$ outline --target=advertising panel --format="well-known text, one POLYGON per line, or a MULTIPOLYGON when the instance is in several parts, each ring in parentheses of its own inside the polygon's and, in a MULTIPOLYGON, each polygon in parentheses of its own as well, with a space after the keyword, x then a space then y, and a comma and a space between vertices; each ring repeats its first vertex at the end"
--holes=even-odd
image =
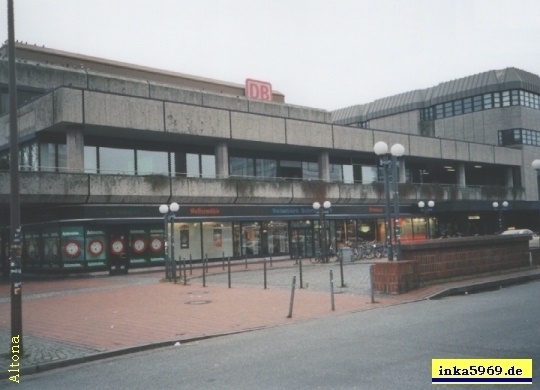
POLYGON ((40 253, 41 243, 41 233, 39 228, 33 228, 29 227, 29 228, 24 229, 24 238, 25 250, 23 253, 23 265, 28 269, 35 270, 41 268, 41 257, 40 253))
POLYGON ((59 269, 61 265, 60 260, 60 236, 58 227, 45 227, 42 229, 43 251, 43 269, 59 269))
POLYGON ((106 233, 105 228, 95 227, 87 227, 86 232, 86 241, 85 249, 86 263, 87 267, 91 268, 98 267, 105 267, 107 264, 107 237, 106 233))
POLYGON ((61 253, 62 265, 64 269, 73 268, 83 268, 85 255, 84 246, 84 226, 70 226, 68 227, 61 227, 61 253))
POLYGON ((149 255, 149 259, 152 265, 164 264, 165 260, 165 252, 164 231, 164 227, 155 226, 151 226, 149 232, 149 249, 150 251, 149 255))
POLYGON ((138 228, 133 228, 129 230, 130 242, 130 266, 144 266, 150 263, 150 233, 148 227, 142 227, 138 228))

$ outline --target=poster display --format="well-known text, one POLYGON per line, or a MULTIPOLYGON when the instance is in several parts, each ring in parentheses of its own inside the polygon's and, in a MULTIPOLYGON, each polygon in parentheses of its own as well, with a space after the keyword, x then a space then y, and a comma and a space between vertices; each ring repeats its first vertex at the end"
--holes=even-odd
POLYGON ((44 227, 42 230, 43 254, 43 269, 57 269, 61 267, 60 260, 60 235, 58 227, 44 227))
POLYGON ((149 229, 145 227, 135 228, 129 230, 130 240, 130 266, 144 266, 150 262, 150 234, 149 229))
POLYGON ((71 226, 67 227, 65 226, 60 228, 61 240, 61 252, 62 266, 64 269, 69 268, 83 268, 84 266, 85 253, 84 248, 84 226, 71 226))
POLYGON ((85 247, 86 263, 87 267, 93 268, 94 267, 105 267, 107 264, 107 255, 106 251, 107 245, 107 237, 106 232, 104 228, 94 227, 88 227, 86 230, 86 243, 85 247))
POLYGON ((35 270, 41 268, 41 258, 40 254, 41 242, 41 232, 39 228, 28 228, 24 230, 24 238, 25 250, 23 253, 23 265, 28 269, 35 270))
POLYGON ((164 227, 152 226, 149 230, 149 260, 152 265, 157 265, 165 263, 165 250, 164 231, 164 227))

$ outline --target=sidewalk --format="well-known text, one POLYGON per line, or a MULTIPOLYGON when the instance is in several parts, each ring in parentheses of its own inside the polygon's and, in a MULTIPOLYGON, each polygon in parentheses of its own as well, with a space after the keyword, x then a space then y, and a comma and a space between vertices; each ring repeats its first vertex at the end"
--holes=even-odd
MULTIPOLYGON (((177 284, 161 281, 164 270, 144 273, 135 271, 123 276, 94 275, 54 279, 29 280, 23 283, 23 328, 25 356, 21 360, 21 375, 28 374, 66 365, 99 359, 135 351, 182 343, 198 339, 286 324, 410 302, 472 290, 491 282, 496 287, 507 282, 517 282, 540 278, 540 268, 428 286, 402 295, 374 295, 375 304, 371 302, 368 262, 343 265, 343 287, 339 264, 311 264, 304 259, 301 279, 298 265, 291 260, 268 264, 265 290, 263 264, 235 264, 232 268, 230 289, 227 268, 219 264, 211 268, 203 281, 201 268, 187 271, 188 282, 185 286, 180 278, 177 284), (297 279, 292 314, 289 319, 293 276, 297 279), (330 290, 330 270, 333 276, 334 307, 333 311, 330 290)), ((4 279, 0 284, 0 379, 7 378, 9 364, 13 361, 10 352, 10 283, 4 279)))

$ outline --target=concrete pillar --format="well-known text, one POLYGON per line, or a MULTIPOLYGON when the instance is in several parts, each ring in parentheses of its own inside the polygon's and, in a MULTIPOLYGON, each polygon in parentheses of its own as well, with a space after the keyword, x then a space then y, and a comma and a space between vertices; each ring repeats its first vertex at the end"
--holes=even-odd
POLYGON ((466 179, 465 166, 463 163, 459 163, 458 166, 458 171, 457 182, 456 184, 461 187, 466 187, 466 179))
POLYGON ((67 129, 66 138, 66 144, 67 172, 72 173, 80 173, 84 172, 84 140, 83 129, 78 127, 72 127, 67 129))
POLYGON ((318 158, 319 174, 319 179, 323 181, 328 182, 330 181, 330 171, 329 156, 329 152, 327 151, 321 151, 319 154, 318 158))
POLYGON ((226 143, 222 142, 215 147, 216 165, 216 172, 217 178, 229 178, 229 168, 228 151, 228 147, 226 143))

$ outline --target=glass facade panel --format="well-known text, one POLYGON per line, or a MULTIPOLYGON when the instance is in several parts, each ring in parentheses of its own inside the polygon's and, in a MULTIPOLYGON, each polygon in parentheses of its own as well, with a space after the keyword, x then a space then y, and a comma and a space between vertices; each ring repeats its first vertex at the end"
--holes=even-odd
POLYGON ((319 179, 319 174, 318 163, 307 162, 303 162, 302 165, 302 177, 304 180, 315 179, 315 180, 319 179))
POLYGON ((203 257, 201 242, 201 222, 195 222, 189 223, 182 222, 178 223, 174 223, 175 256, 176 259, 182 258, 183 259, 202 259, 203 257))
POLYGON ((227 257, 233 256, 233 235, 232 222, 202 222, 203 248, 203 256, 210 258, 220 258, 224 256, 227 257))
POLYGON ((200 172, 199 155, 197 154, 192 154, 188 153, 187 155, 186 153, 186 170, 187 177, 196 178, 200 177, 200 172))
POLYGON ((150 174, 168 175, 169 167, 168 158, 168 153, 166 152, 153 151, 137 150, 137 173, 140 175, 152 175, 150 174))
POLYGON ((473 99, 473 109, 476 113, 476 111, 480 111, 483 109, 482 104, 482 96, 474 96, 473 99))
POLYGON ((373 166, 362 166, 362 184, 371 184, 376 181, 378 181, 378 171, 377 167, 373 166))
POLYGON ((484 109, 491 109, 493 105, 492 100, 492 95, 490 94, 484 94, 483 98, 484 102, 484 109))
POLYGON ((444 117, 449 117, 453 116, 453 102, 448 102, 444 103, 444 117))
POLYGON ((260 177, 266 177, 273 178, 277 177, 277 161, 268 159, 255 159, 255 176, 260 177))
POLYGON ((241 223, 242 239, 242 255, 257 255, 261 254, 261 226, 259 222, 248 222, 244 223, 241 223))
POLYGON ((466 98, 464 99, 463 100, 463 112, 464 114, 471 113, 472 111, 472 98, 466 98))
POLYGON ((201 155, 201 177, 206 178, 216 178, 216 169, 215 156, 213 155, 201 155))
POLYGON ((351 165, 344 165, 342 166, 343 172, 343 182, 351 184, 354 183, 354 175, 353 166, 351 165))
POLYGON ((263 246, 263 254, 284 254, 289 252, 289 241, 288 226, 287 222, 283 221, 272 221, 268 222, 263 222, 263 242, 266 236, 266 242, 263 246))
POLYGON ((510 106, 510 91, 503 91, 502 94, 502 107, 506 107, 510 106))
POLYGON ((231 157, 229 161, 230 176, 250 176, 248 177, 254 176, 254 162, 252 158, 231 157))
POLYGON ((463 104, 462 100, 458 100, 454 102, 454 111, 455 115, 461 115, 463 112, 463 104))
POLYGON ((99 155, 99 172, 102 174, 118 174, 135 175, 135 151, 131 149, 123 149, 103 147, 99 147, 98 151, 99 155))
POLYGON ((85 173, 96 174, 98 170, 97 169, 97 148, 94 146, 84 146, 84 171, 85 173))
POLYGON ((501 106, 501 97, 499 92, 497 92, 493 94, 493 107, 496 108, 500 108, 501 106))
POLYGON ((58 157, 57 155, 58 163, 58 171, 61 172, 66 172, 67 170, 67 146, 64 144, 57 144, 57 149, 58 157))
POLYGON ((56 144, 50 143, 40 143, 40 162, 39 164, 42 171, 48 172, 52 172, 56 171, 56 144))
POLYGON ((343 182, 342 167, 341 165, 334 164, 330 164, 330 181, 337 182, 343 182))

